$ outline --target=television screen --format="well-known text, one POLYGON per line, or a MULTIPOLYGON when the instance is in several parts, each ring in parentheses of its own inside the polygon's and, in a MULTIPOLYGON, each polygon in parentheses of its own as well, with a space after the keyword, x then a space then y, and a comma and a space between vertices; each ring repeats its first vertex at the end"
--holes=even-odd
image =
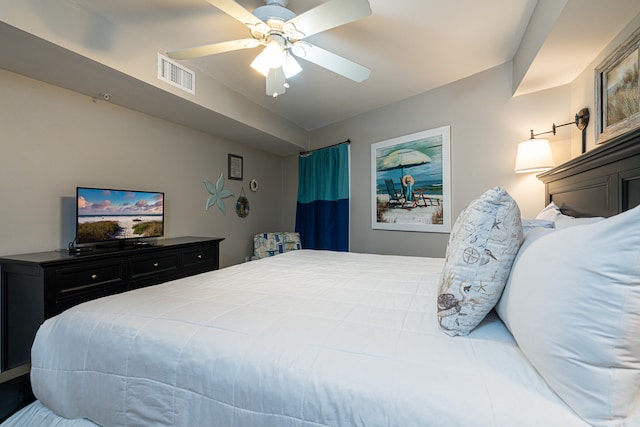
POLYGON ((126 239, 133 239, 163 236, 164 232, 164 192, 152 192, 94 188, 77 187, 76 243, 92 243, 126 239))

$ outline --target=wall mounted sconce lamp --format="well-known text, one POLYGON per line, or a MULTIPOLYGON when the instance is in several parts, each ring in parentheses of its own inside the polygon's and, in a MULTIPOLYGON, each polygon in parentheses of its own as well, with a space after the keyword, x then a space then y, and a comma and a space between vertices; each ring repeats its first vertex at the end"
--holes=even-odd
POLYGON ((589 120, 589 112, 588 108, 582 108, 575 116, 574 121, 558 125, 552 124, 552 130, 535 134, 533 130, 530 131, 530 139, 529 139, 518 144, 515 168, 515 173, 524 173, 541 172, 550 169, 555 165, 553 159, 548 139, 535 139, 536 136, 552 133, 555 135, 557 128, 569 125, 574 124, 582 131, 587 127, 589 120))

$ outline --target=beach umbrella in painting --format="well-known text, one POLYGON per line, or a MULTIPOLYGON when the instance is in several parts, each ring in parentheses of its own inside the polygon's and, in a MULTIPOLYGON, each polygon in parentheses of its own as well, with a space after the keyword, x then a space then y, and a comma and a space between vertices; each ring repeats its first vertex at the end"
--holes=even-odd
POLYGON ((404 168, 414 166, 425 164, 431 162, 431 158, 423 152, 411 149, 400 149, 390 153, 382 158, 378 165, 377 169, 380 171, 400 169, 400 177, 404 176, 404 168))

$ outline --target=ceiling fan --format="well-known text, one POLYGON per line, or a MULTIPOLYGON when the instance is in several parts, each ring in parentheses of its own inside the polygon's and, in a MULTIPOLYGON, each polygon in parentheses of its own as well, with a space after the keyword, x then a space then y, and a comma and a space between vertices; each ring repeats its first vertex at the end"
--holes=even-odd
POLYGON ((369 78, 370 70, 365 67, 338 55, 302 40, 312 35, 371 15, 371 9, 368 0, 331 0, 299 15, 286 8, 289 0, 265 0, 265 5, 256 8, 252 13, 233 0, 206 0, 211 4, 247 26, 253 38, 248 38, 170 51, 166 54, 171 58, 181 60, 261 46, 266 46, 250 66, 266 77, 266 94, 275 97, 285 93, 288 86, 287 79, 303 70, 294 57, 301 58, 357 82, 361 82, 369 78))

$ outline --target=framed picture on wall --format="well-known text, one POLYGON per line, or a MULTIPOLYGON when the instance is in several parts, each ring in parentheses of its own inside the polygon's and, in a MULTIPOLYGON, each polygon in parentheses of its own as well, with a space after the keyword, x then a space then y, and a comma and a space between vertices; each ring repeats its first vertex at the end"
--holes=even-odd
POLYGON ((426 232, 450 232, 451 228, 450 144, 450 126, 437 128, 387 140, 372 144, 371 149, 372 229, 426 232))
POLYGON ((232 154, 228 154, 228 175, 229 179, 234 180, 243 180, 243 157, 236 155, 232 154))
POLYGON ((596 117, 596 142, 601 143, 632 130, 640 127, 640 78, 639 74, 640 58, 640 29, 639 29, 609 56, 603 62, 595 71, 596 117))

